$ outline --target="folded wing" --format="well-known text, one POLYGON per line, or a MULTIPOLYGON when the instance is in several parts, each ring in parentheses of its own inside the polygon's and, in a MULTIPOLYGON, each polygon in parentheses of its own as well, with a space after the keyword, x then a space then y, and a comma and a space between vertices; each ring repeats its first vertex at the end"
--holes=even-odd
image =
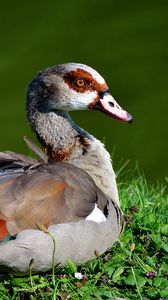
POLYGON ((97 188, 92 179, 88 174, 76 167, 65 163, 51 163, 46 165, 42 164, 38 161, 19 154, 7 152, 9 153, 0 153, 0 240, 4 239, 9 234, 14 235, 25 229, 32 228, 36 228, 36 224, 42 224, 47 227, 50 225, 85 219, 93 210, 97 199, 97 188))

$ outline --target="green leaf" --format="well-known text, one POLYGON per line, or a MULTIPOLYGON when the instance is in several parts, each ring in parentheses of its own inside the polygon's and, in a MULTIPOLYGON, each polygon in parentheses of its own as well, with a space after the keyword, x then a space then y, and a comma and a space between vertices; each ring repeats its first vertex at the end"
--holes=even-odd
POLYGON ((167 272, 168 268, 168 264, 164 262, 163 262, 160 267, 160 270, 164 272, 167 272))
POLYGON ((137 275, 136 277, 137 283, 139 288, 143 287, 147 281, 145 277, 137 275))
POLYGON ((162 278, 158 277, 159 278, 155 278, 153 282, 153 285, 156 287, 160 287, 162 283, 162 278))
POLYGON ((162 241, 161 248, 164 249, 167 253, 168 251, 168 244, 167 244, 163 242, 162 241))
POLYGON ((168 296, 168 287, 160 291, 160 295, 161 297, 165 297, 168 296))
POLYGON ((161 233, 167 236, 168 236, 168 224, 163 224, 161 227, 161 233))
POLYGON ((161 242, 161 235, 159 234, 152 234, 152 240, 157 244, 161 242))
POLYGON ((156 288, 152 288, 148 290, 147 293, 149 296, 153 298, 154 297, 158 295, 158 290, 157 292, 156 288))
POLYGON ((132 274, 130 275, 125 279, 125 283, 128 285, 136 285, 135 279, 134 278, 132 274))
POLYGON ((124 267, 122 266, 120 266, 114 273, 112 277, 112 281, 115 282, 117 282, 120 277, 120 276, 124 271, 124 267))
POLYGON ((67 264, 70 269, 72 273, 76 273, 77 271, 77 269, 73 262, 69 259, 67 259, 67 264))

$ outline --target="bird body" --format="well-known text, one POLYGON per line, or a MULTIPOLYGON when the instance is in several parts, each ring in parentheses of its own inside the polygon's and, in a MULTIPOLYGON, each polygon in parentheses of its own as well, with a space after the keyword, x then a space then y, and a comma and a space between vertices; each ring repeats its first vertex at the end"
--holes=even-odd
POLYGON ((102 143, 87 132, 75 124, 69 116, 68 111, 79 109, 92 109, 101 111, 117 119, 130 122, 132 117, 118 105, 111 95, 107 85, 101 75, 91 68, 81 64, 70 63, 51 67, 41 72, 33 79, 28 88, 26 106, 28 119, 40 142, 45 150, 45 154, 33 143, 28 138, 26 141, 31 149, 36 153, 39 159, 33 159, 23 155, 11 152, 0 152, 0 241, 6 240, 9 235, 15 239, 7 242, 0 242, 0 269, 11 270, 26 273, 31 259, 35 257, 34 272, 45 271, 51 267, 51 257, 43 259, 39 253, 41 245, 49 249, 51 254, 52 245, 50 240, 37 230, 37 224, 42 224, 56 235, 59 249, 56 262, 65 265, 66 258, 70 258, 77 263, 87 260, 94 256, 94 249, 103 252, 116 241, 123 227, 123 218, 119 206, 118 190, 110 156, 102 143), (76 254, 74 246, 78 242, 77 250, 82 248, 81 253, 76 254), (97 241, 93 242, 91 235, 97 236, 97 241), (18 262, 18 253, 20 253, 22 264, 18 262), (85 242, 80 240, 82 235, 86 236, 85 242), (26 252, 21 250, 26 243, 26 252), (70 247, 71 239, 74 243, 70 247))

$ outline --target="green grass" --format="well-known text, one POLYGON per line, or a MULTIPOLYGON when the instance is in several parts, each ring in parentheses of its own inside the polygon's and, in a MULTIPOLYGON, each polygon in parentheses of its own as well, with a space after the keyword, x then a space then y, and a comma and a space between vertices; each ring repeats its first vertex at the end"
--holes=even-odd
POLYGON ((84 276, 82 280, 75 279, 74 274, 76 267, 69 261, 66 269, 55 269, 55 277, 53 276, 52 271, 44 275, 35 275, 30 277, 18 278, 8 275, 2 274, 0 278, 1 282, 0 287, 0 299, 58 299, 62 300, 71 299, 75 300, 80 299, 88 300, 91 299, 111 299, 117 297, 123 297, 127 299, 158 299, 168 299, 168 198, 165 188, 159 185, 152 186, 148 184, 143 176, 139 174, 133 174, 131 179, 129 174, 125 180, 119 182, 119 188, 122 207, 125 215, 126 223, 125 229, 120 239, 111 250, 91 261, 77 268, 77 271, 82 273, 84 276))

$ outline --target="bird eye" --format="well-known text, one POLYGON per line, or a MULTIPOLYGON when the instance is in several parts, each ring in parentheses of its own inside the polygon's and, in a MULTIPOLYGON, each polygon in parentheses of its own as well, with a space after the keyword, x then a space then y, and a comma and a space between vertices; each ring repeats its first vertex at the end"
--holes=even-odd
POLYGON ((77 86, 80 87, 84 86, 85 85, 85 81, 82 79, 77 79, 76 82, 77 86))

